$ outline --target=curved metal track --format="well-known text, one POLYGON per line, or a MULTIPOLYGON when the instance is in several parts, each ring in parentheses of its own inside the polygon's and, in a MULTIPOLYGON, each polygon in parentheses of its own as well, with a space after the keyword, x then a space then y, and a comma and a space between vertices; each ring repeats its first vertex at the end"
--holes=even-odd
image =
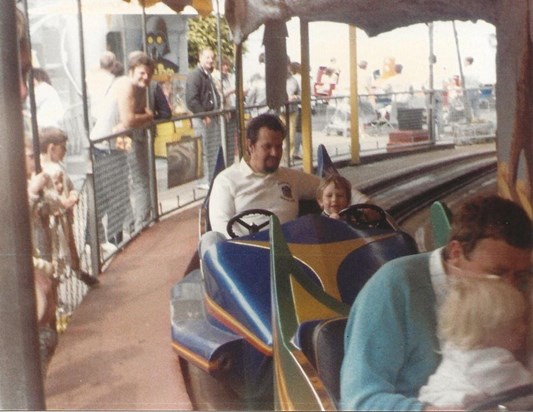
POLYGON ((412 214, 449 194, 462 188, 474 181, 482 179, 496 172, 497 165, 495 153, 491 151, 482 153, 451 158, 427 164, 406 169, 388 178, 383 178, 378 181, 364 185, 364 191, 371 196, 374 202, 389 212, 398 223, 402 223, 412 214))

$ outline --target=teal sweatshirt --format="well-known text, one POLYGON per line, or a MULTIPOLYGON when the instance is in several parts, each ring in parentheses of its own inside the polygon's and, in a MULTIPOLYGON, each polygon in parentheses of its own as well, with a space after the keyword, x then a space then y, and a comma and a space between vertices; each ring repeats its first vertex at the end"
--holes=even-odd
POLYGON ((341 408, 347 410, 421 410, 424 405, 416 399, 420 387, 424 385, 440 363, 439 344, 436 334, 436 323, 435 296, 430 278, 429 263, 430 252, 396 259, 383 265, 363 288, 356 299, 351 309, 345 334, 345 354, 341 370, 341 408))

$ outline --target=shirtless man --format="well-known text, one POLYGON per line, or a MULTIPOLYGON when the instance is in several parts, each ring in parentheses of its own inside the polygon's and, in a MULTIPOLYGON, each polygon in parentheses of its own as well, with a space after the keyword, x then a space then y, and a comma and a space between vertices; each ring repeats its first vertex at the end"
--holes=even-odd
POLYGON ((141 230, 150 217, 151 207, 149 184, 148 149, 146 131, 142 128, 150 124, 154 118, 154 114, 147 106, 146 91, 149 86, 155 67, 154 61, 147 55, 140 51, 130 53, 128 61, 128 74, 120 77, 115 80, 103 103, 101 115, 96 121, 90 136, 91 140, 96 140, 124 130, 134 129, 131 134, 131 146, 128 138, 117 138, 115 147, 109 142, 99 142, 94 145, 96 162, 95 167, 96 190, 104 197, 99 209, 100 218, 108 213, 108 238, 114 238, 116 243, 122 242, 122 233, 123 219, 129 207, 129 199, 124 198, 118 206, 105 201, 107 192, 109 198, 114 193, 119 193, 128 187, 128 177, 124 167, 116 167, 124 161, 124 149, 126 149, 128 166, 131 177, 131 185, 130 190, 133 196, 133 205, 134 227, 136 231, 141 230), (113 170, 101 173, 99 165, 109 164, 115 163, 113 170), (116 156, 116 162, 103 162, 105 156, 116 156), (115 179, 109 179, 108 173, 114 174, 115 179))

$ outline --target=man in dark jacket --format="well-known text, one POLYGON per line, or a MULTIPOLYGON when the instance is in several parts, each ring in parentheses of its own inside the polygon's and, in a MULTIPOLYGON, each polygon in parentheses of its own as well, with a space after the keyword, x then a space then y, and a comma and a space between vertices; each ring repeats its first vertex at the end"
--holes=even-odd
MULTIPOLYGON (((208 48, 203 48, 199 54, 199 65, 188 75, 186 86, 186 103, 189 110, 193 113, 203 113, 219 109, 221 100, 211 75, 214 68, 215 55, 212 49, 208 48)), ((202 189, 207 189, 212 177, 216 154, 219 144, 219 130, 217 118, 208 116, 192 118, 193 126, 197 134, 202 137, 202 144, 203 178, 198 187, 202 189)))

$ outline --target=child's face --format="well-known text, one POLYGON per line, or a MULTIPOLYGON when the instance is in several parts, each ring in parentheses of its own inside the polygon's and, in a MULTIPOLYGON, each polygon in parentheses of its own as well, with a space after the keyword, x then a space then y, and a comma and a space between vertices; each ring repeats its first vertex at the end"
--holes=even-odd
POLYGON ((29 178, 35 170, 35 166, 34 153, 32 149, 26 147, 25 150, 25 159, 26 173, 26 177, 29 178))
POLYGON ((525 317, 521 317, 502 327, 497 331, 493 332, 491 336, 487 336, 486 347, 499 347, 510 351, 515 352, 523 348, 525 344, 527 332, 527 325, 525 317))
POLYGON ((322 198, 318 200, 319 204, 324 211, 328 214, 337 213, 344 209, 348 206, 348 202, 347 195, 344 189, 335 187, 335 185, 332 181, 323 191, 322 198))
POLYGON ((53 178, 53 182, 55 190, 59 193, 62 193, 63 191, 63 177, 62 173, 56 173, 53 178))
POLYGON ((53 144, 51 145, 50 156, 50 160, 53 162, 59 162, 63 160, 65 156, 66 152, 66 143, 62 143, 60 144, 53 144))

